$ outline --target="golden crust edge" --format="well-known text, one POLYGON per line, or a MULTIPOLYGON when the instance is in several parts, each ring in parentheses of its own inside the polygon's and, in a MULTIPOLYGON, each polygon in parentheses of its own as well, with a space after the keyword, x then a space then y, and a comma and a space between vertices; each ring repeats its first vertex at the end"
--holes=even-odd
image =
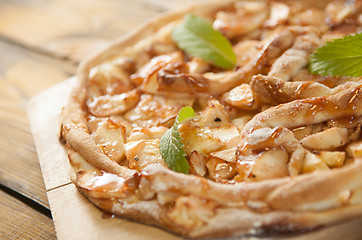
MULTIPOLYGON (((63 131, 62 136, 72 148, 88 159, 97 159, 102 158, 102 164, 96 166, 126 178, 133 174, 134 171, 124 167, 115 167, 112 161, 106 156, 95 148, 96 145, 86 129, 86 123, 83 117, 84 102, 86 95, 86 90, 85 90, 89 69, 112 56, 112 52, 118 49, 122 49, 148 36, 159 29, 164 26, 164 22, 178 20, 186 13, 197 11, 195 12, 199 13, 208 12, 212 9, 228 4, 237 0, 230 0, 226 3, 221 1, 216 4, 209 4, 197 5, 184 9, 167 13, 151 20, 112 44, 108 47, 84 60, 80 65, 77 72, 77 82, 75 87, 72 91, 68 104, 63 113, 62 127, 63 131), (210 8, 201 8, 209 5, 210 8)), ((255 186, 255 189, 265 190, 270 188, 273 184, 282 184, 282 186, 269 195, 268 202, 276 209, 285 207, 284 211, 274 211, 276 215, 287 212, 291 213, 292 209, 290 202, 301 200, 301 196, 307 192, 317 194, 319 189, 307 187, 308 184, 305 181, 302 188, 297 184, 306 179, 312 185, 317 181, 318 183, 318 178, 312 178, 312 173, 307 175, 293 178, 270 180, 261 184, 249 184, 247 188, 255 186), (291 191, 299 188, 299 191, 291 191)), ((350 206, 352 210, 345 211, 346 207, 337 208, 333 210, 337 213, 329 214, 331 210, 319 212, 298 212, 298 217, 293 218, 295 212, 288 217, 289 221, 299 223, 301 228, 311 228, 321 224, 321 222, 329 224, 348 219, 362 214, 362 209, 361 205, 350 206), (302 225, 298 219, 307 219, 306 224, 302 225)), ((119 215, 125 215, 129 218, 164 227, 162 223, 145 210, 140 212, 140 208, 136 206, 135 208, 130 207, 126 215, 118 210, 119 215)), ((165 228, 179 233, 193 237, 211 237, 210 232, 198 230, 199 232, 187 234, 186 232, 170 227, 165 228)), ((210 231, 213 229, 218 229, 218 233, 215 230, 211 233, 218 237, 229 236, 229 232, 224 230, 214 223, 209 226, 210 231)), ((329 182, 324 184, 336 183, 333 177, 338 170, 323 174, 329 176, 329 182)), ((102 205, 99 200, 91 197, 81 190, 82 193, 98 206, 102 205)), ((248 229, 242 230, 235 230, 235 235, 246 233, 252 229, 248 229)), ((234 219, 231 219, 224 224, 226 229, 234 219)), ((168 173, 171 178, 178 174, 170 171, 168 173)), ((361 169, 362 162, 358 161, 356 164, 361 169)), ((349 172, 354 172, 352 168, 348 168, 347 176, 349 172)), ((273 224, 273 220, 269 220, 271 227, 273 224)), ((228 191, 235 191, 235 189, 231 189, 228 191)), ((275 219, 279 218, 274 215, 275 219)))

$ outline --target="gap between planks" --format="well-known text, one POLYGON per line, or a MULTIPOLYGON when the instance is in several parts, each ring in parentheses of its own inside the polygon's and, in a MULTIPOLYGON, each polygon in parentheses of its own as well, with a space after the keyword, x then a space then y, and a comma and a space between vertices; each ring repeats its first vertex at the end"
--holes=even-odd
POLYGON ((35 239, 52 240, 56 240, 56 235, 53 220, 47 216, 35 210, 26 203, 14 197, 1 189, 0 190, 0 239, 7 239, 11 240, 16 239, 35 239))
POLYGON ((0 185, 0 190, 5 193, 16 199, 20 201, 26 205, 30 207, 34 210, 52 219, 52 217, 51 212, 49 208, 33 200, 22 194, 21 193, 14 190, 1 184, 0 185))
POLYGON ((22 49, 26 51, 28 51, 32 53, 41 55, 55 59, 62 61, 64 61, 72 65, 76 66, 80 63, 77 60, 68 56, 63 56, 55 53, 55 52, 42 48, 35 46, 30 46, 19 41, 3 35, 0 35, 0 41, 7 43, 22 49))

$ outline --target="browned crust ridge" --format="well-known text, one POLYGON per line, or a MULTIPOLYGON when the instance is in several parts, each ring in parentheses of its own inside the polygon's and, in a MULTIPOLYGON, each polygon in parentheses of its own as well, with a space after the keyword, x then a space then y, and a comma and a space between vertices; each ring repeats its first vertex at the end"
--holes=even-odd
MULTIPOLYGON (((82 183, 82 172, 73 180, 80 191, 96 205, 106 211, 142 222, 159 226, 167 230, 186 236, 195 238, 236 236, 241 234, 258 232, 263 229, 273 229, 281 231, 300 231, 338 222, 362 215, 362 159, 356 159, 352 164, 326 172, 317 172, 295 177, 291 177, 252 183, 240 183, 232 185, 221 184, 198 177, 185 175, 174 172, 161 166, 148 166, 140 173, 136 171, 119 165, 110 159, 98 148, 96 143, 87 130, 85 103, 88 74, 91 68, 102 62, 119 54, 127 47, 155 33, 168 22, 180 20, 187 13, 205 15, 233 1, 221 1, 217 3, 196 5, 189 8, 164 14, 152 20, 115 42, 107 48, 84 60, 80 65, 77 72, 77 82, 71 94, 68 104, 63 112, 62 129, 62 137, 66 140, 68 147, 78 153, 92 165, 107 172, 115 174, 128 182, 130 187, 129 194, 138 197, 130 200, 128 195, 118 198, 101 198, 93 196, 82 183), (204 219, 200 225, 190 226, 180 225, 172 215, 172 206, 168 204, 160 204, 157 197, 165 193, 175 194, 179 197, 194 197, 203 199, 205 206, 211 208, 211 213, 204 219)), ((285 119, 286 126, 291 123, 298 125, 300 109, 306 112, 310 110, 310 106, 324 99, 342 106, 345 102, 350 100, 351 91, 356 90, 347 89, 338 95, 313 99, 309 101, 299 100, 272 108, 257 116, 247 125, 242 134, 247 134, 250 129, 257 127, 275 127, 274 120, 268 117, 268 111, 276 111, 283 115, 291 114, 297 118, 292 121, 285 119)), ((313 121, 325 121, 333 117, 320 112, 320 118, 313 118, 313 121)), ((358 115, 362 114, 361 110, 362 96, 358 96, 358 115)), ((340 115, 339 111, 334 115, 340 115)), ((187 198, 185 205, 187 209, 187 198)))

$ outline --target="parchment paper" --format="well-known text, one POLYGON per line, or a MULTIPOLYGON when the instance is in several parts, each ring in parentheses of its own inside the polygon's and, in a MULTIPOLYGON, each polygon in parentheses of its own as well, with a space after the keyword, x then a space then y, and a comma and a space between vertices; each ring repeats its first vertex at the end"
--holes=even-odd
MULTIPOLYGON (((173 240, 182 239, 158 228, 141 224, 117 217, 111 218, 106 218, 102 217, 102 211, 97 208, 88 201, 84 196, 79 193, 74 185, 70 181, 68 176, 69 168, 67 154, 59 140, 59 134, 60 130, 59 117, 62 107, 66 104, 71 89, 76 78, 71 78, 47 90, 31 99, 28 105, 28 114, 31 128, 38 155, 53 218, 57 234, 58 240, 85 240, 92 239, 111 240, 115 239, 120 240, 130 239, 135 240, 173 240)), ((362 239, 362 232, 360 228, 362 225, 362 217, 348 222, 311 232, 294 236, 254 237, 244 237, 236 239, 253 239, 257 240, 266 239, 305 240, 316 239, 338 240, 343 239, 362 239)))

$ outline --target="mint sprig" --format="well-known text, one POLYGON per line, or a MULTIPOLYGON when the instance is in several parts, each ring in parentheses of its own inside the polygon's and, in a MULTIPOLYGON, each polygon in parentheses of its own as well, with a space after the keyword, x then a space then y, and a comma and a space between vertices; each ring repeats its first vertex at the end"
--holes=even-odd
POLYGON ((185 157, 186 155, 183 149, 183 144, 181 140, 180 134, 178 130, 178 124, 184 120, 191 117, 196 116, 194 111, 191 107, 187 106, 182 108, 179 112, 173 125, 162 137, 159 145, 162 158, 164 159, 166 164, 174 171, 187 174, 189 173, 189 165, 185 157))
POLYGON ((358 34, 346 36, 340 39, 336 39, 319 48, 311 55, 309 65, 309 69, 311 73, 315 73, 323 75, 357 77, 362 76, 362 33, 358 34))
POLYGON ((237 60, 231 44, 220 32, 214 29, 210 23, 203 19, 194 15, 186 15, 183 22, 174 29, 172 33, 172 37, 179 47, 191 55, 202 59, 207 62, 226 69, 232 69, 235 65, 237 60))

